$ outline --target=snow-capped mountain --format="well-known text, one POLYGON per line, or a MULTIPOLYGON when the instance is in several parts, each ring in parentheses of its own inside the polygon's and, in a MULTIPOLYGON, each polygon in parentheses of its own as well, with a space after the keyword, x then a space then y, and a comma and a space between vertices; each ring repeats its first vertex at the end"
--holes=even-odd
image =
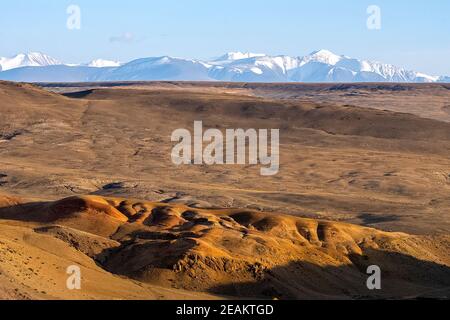
POLYGON ((340 56, 326 50, 319 50, 307 56, 300 58, 299 66, 290 71, 290 75, 288 77, 290 81, 321 82, 436 82, 439 77, 427 75, 422 73, 407 70, 388 64, 351 58, 343 55, 340 56))
POLYGON ((108 60, 102 59, 96 59, 86 64, 86 66, 91 67, 99 68, 110 67, 117 67, 121 66, 121 63, 117 61, 108 60))
POLYGON ((445 82, 450 82, 450 77, 429 75, 378 62, 357 59, 335 54, 327 50, 319 50, 303 57, 279 56, 273 56, 251 53, 231 52, 210 61, 204 61, 192 59, 174 58, 169 56, 145 58, 139 59, 123 64, 114 61, 98 59, 84 65, 64 65, 54 66, 62 63, 42 54, 19 55, 11 60, 0 60, 6 66, 0 74, 2 80, 38 82, 83 81, 141 81, 162 80, 208 81, 273 82, 445 82))
POLYGON ((215 63, 209 70, 209 74, 211 78, 222 81, 262 82, 281 82, 288 81, 288 71, 298 66, 298 59, 285 56, 279 56, 275 57, 265 56, 253 56, 253 57, 220 64, 215 63))
POLYGON ((0 71, 4 71, 22 67, 32 66, 35 67, 41 67, 53 65, 59 65, 63 63, 49 56, 42 53, 36 52, 32 52, 27 54, 18 54, 15 56, 10 58, 0 57, 0 71))
POLYGON ((165 57, 148 58, 138 59, 130 62, 120 67, 112 69, 100 75, 92 80, 99 81, 121 81, 125 80, 129 81, 136 80, 146 81, 159 80, 195 80, 214 80, 209 77, 208 72, 211 65, 195 60, 183 59, 164 56, 165 57))
POLYGON ((225 54, 214 60, 216 62, 231 62, 237 60, 247 59, 249 58, 266 56, 265 54, 249 53, 250 52, 245 53, 241 52, 229 52, 225 54))
POLYGON ((315 62, 327 64, 331 65, 335 65, 345 57, 343 56, 339 56, 327 50, 323 49, 321 50, 315 51, 308 55, 301 58, 301 65, 306 64, 310 62, 315 62))
MULTIPOLYGON (((440 78, 436 76, 432 76, 417 72, 410 71, 387 64, 365 60, 360 60, 341 55, 337 55, 327 50, 320 50, 303 57, 277 56, 272 56, 252 54, 247 54, 241 59, 213 61, 209 73, 211 78, 222 81, 271 82, 390 82, 437 82, 440 78)), ((233 57, 232 53, 227 56, 233 57)))

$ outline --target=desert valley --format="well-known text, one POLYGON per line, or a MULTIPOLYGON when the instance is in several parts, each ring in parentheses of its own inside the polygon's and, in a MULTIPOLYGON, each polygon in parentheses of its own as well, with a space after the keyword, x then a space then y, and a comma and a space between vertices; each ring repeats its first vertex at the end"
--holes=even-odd
POLYGON ((450 288, 450 85, 445 83, 419 84, 358 83, 344 84, 177 82, 40 83, 36 84, 0 82, 0 299, 354 299, 386 299, 449 298, 450 288), (195 121, 202 121, 205 127, 223 130, 230 128, 280 129, 280 169, 275 176, 262 176, 258 165, 175 165, 171 160, 172 132, 180 128, 192 128, 195 121), (382 290, 368 290, 366 268, 376 264, 382 271, 382 290), (80 266, 82 277, 81 290, 68 290, 67 285, 67 267, 80 266))

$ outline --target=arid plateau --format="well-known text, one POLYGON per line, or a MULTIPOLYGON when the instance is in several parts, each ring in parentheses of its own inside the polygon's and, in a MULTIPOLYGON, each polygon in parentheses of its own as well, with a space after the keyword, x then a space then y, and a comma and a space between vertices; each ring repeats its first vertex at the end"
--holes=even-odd
POLYGON ((156 82, 52 83, 32 84, 0 82, 0 299, 387 299, 450 298, 450 84, 260 84, 207 82, 156 82), (194 121, 202 121, 205 127, 223 131, 229 128, 280 129, 280 168, 275 176, 261 176, 259 165, 176 165, 171 161, 172 132, 180 128, 192 129, 194 121), (367 268, 372 265, 379 266, 382 272, 382 289, 370 291, 366 284, 367 268), (67 267, 80 266, 82 279, 79 291, 67 288, 67 267))

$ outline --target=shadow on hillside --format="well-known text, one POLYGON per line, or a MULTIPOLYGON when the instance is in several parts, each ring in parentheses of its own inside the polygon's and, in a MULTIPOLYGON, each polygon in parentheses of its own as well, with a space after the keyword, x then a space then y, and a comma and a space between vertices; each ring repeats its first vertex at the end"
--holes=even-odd
POLYGON ((90 95, 95 91, 91 89, 89 89, 87 90, 73 92, 65 93, 62 95, 69 98, 80 99, 84 98, 90 95))
MULTIPOLYGON (((284 299, 416 299, 421 298, 450 299, 450 267, 434 262, 423 260, 403 253, 365 248, 363 255, 350 254, 348 263, 337 266, 322 266, 304 261, 293 261, 289 264, 255 272, 256 268, 252 265, 229 272, 213 264, 206 264, 201 271, 195 263, 188 266, 185 273, 195 275, 189 281, 208 288, 210 293, 239 298, 284 299), (369 290, 366 285, 368 277, 367 268, 372 265, 381 267, 381 290, 369 290), (237 282, 226 284, 219 284, 224 278, 247 279, 252 276, 254 280, 245 282, 237 282), (206 276, 213 275, 216 277, 196 278, 198 274, 206 276)), ((113 273, 123 276, 135 276, 139 281, 139 270, 155 270, 150 281, 162 279, 158 270, 170 273, 174 272, 174 266, 196 247, 195 234, 188 232, 175 235, 165 232, 159 232, 140 228, 127 230, 131 237, 118 248, 106 249, 100 256, 106 259, 100 266, 113 273)), ((52 222, 55 218, 81 211, 84 204, 82 200, 70 198, 59 202, 39 202, 23 204, 0 208, 0 219, 34 222, 52 222)), ((449 256, 450 252, 442 252, 441 258, 449 256)), ((160 223, 156 214, 153 222, 160 223)), ((228 262, 233 263, 232 252, 228 262)), ((236 266, 245 265, 241 263, 236 266)))
POLYGON ((8 206, 0 208, 0 219, 21 221, 34 222, 51 222, 47 214, 48 209, 53 202, 30 202, 26 203, 8 206))
POLYGON ((277 267, 266 271, 262 277, 251 282, 237 283, 215 286, 210 289, 211 293, 231 296, 270 299, 286 299, 290 300, 301 299, 400 299, 448 299, 450 295, 450 267, 432 262, 420 260, 414 257, 394 252, 389 252, 370 249, 365 251, 365 256, 353 255, 349 256, 352 264, 337 267, 331 266, 323 267, 303 261, 296 261, 284 266, 277 267), (382 290, 368 290, 367 281, 371 274, 366 274, 367 268, 372 265, 378 265, 381 269, 382 290))
MULTIPOLYGON (((31 202, 1 207, 0 208, 0 219, 14 220, 19 221, 36 222, 49 223, 82 212, 89 207, 83 199, 75 197, 69 197, 58 201, 53 201, 43 202, 45 201, 31 202)), ((106 213, 109 208, 105 204, 104 209, 106 213)))

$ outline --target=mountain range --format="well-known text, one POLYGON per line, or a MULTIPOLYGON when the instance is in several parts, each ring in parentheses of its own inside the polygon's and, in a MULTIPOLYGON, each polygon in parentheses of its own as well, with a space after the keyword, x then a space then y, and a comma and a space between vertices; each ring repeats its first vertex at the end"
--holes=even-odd
POLYGON ((27 82, 85 82, 108 81, 149 81, 153 80, 206 81, 255 82, 412 82, 416 83, 445 82, 450 82, 450 77, 430 75, 397 67, 390 64, 357 59, 335 54, 327 50, 320 50, 301 57, 293 57, 284 55, 274 56, 253 53, 231 52, 209 61, 169 57, 171 56, 143 58, 124 63, 102 59, 98 59, 82 64, 65 64, 56 59, 42 53, 19 54, 11 58, 0 58, 0 80, 27 82))

